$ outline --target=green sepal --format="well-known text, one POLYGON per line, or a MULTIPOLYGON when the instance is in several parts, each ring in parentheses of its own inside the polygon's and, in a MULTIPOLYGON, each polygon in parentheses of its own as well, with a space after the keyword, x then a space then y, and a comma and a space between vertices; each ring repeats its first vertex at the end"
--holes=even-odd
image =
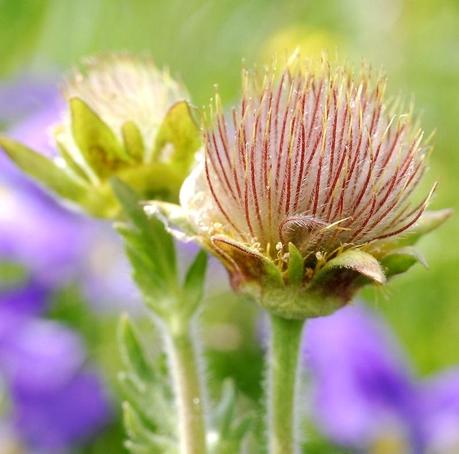
POLYGON ((108 178, 129 162, 129 157, 110 128, 83 100, 77 97, 70 99, 69 103, 71 115, 71 124, 73 136, 76 143, 85 160, 97 176, 102 179, 108 178))
POLYGON ((186 274, 183 286, 183 289, 185 293, 185 300, 189 313, 193 313, 203 298, 205 278, 207 267, 207 253, 201 249, 196 255, 195 259, 189 267, 186 274))
POLYGON ((135 374, 140 380, 148 382, 154 379, 153 371, 146 357, 139 338, 127 314, 121 316, 118 328, 118 340, 122 361, 125 368, 135 374))
POLYGON ((136 190, 145 199, 153 199, 177 202, 180 188, 183 182, 184 176, 175 167, 165 163, 157 162, 158 163, 141 164, 125 167, 117 172, 117 176, 124 182, 136 190))
POLYGON ((331 279, 338 271, 338 273, 342 270, 348 270, 357 273, 370 280, 376 283, 383 284, 386 280, 385 276, 380 264, 372 255, 357 249, 349 249, 330 260, 317 272, 311 283, 312 286, 316 286, 324 284, 327 280, 331 279))
POLYGON ((317 292, 326 297, 336 298, 344 303, 349 301, 357 290, 364 285, 369 283, 378 284, 382 284, 386 282, 386 278, 382 267, 376 258, 367 253, 357 249, 349 249, 330 260, 317 272, 311 281, 309 289, 313 292, 317 292))
POLYGON ((59 196, 77 203, 86 204, 87 187, 82 183, 67 173, 53 161, 22 144, 6 137, 0 137, 0 145, 8 155, 11 160, 23 171, 38 181, 51 191, 59 196))
POLYGON ((64 145, 60 140, 56 139, 56 144, 58 149, 61 156, 69 170, 84 181, 89 183, 89 179, 88 176, 82 168, 73 158, 64 145))
POLYGON ((193 118, 190 106, 186 101, 180 101, 173 105, 166 114, 163 121, 158 130, 153 147, 152 162, 167 162, 184 172, 188 172, 194 158, 195 153, 201 145, 201 136, 199 128, 193 118), (173 147, 170 153, 167 148, 168 146, 173 147))
POLYGON ((242 282, 246 282, 262 280, 264 285, 282 287, 284 287, 284 282, 281 270, 273 261, 256 250, 251 248, 224 235, 214 235, 211 239, 214 249, 226 264, 227 268, 231 270, 232 278, 242 282))
POLYGON ((145 148, 141 132, 135 123, 131 121, 127 121, 129 122, 124 123, 121 130, 123 139, 124 147, 129 156, 135 159, 136 161, 141 162, 143 159, 145 151, 145 148))
POLYGON ((277 286, 284 287, 285 283, 280 268, 270 259, 262 255, 261 258, 264 270, 265 275, 264 280, 267 285, 272 285, 277 286))
POLYGON ((421 263, 425 267, 427 267, 425 260, 416 249, 409 247, 405 247, 392 251, 381 259, 380 262, 385 271, 386 277, 388 278, 405 272, 417 263, 421 263))
POLYGON ((289 252, 287 275, 289 284, 296 285, 301 284, 304 278, 304 259, 300 252, 294 244, 290 242, 288 246, 289 252))

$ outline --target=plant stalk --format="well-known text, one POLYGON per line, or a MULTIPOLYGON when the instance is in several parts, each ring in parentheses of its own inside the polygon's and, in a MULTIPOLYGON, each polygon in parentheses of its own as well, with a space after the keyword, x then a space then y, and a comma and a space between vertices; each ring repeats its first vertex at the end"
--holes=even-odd
POLYGON ((297 399, 298 377, 298 360, 302 334, 304 324, 304 320, 289 320, 271 314, 271 340, 269 353, 267 357, 268 377, 268 424, 269 454, 293 454, 298 452, 297 425, 295 408, 297 399))
POLYGON ((177 326, 173 327, 168 324, 167 330, 168 350, 175 393, 179 422, 180 454, 207 454, 206 441, 205 405, 200 377, 197 351, 193 336, 191 322, 189 320, 177 326))

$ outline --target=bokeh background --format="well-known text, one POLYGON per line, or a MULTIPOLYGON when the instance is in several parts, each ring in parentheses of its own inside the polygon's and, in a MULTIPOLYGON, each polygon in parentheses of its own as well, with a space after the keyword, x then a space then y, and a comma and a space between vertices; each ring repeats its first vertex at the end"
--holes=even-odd
MULTIPOLYGON (((61 108, 53 86, 83 56, 110 51, 127 51, 150 54, 160 66, 165 66, 186 85, 196 106, 207 104, 217 83, 225 104, 229 105, 238 97, 241 62, 264 64, 276 53, 283 55, 299 46, 304 54, 318 55, 324 49, 358 65, 362 58, 389 75, 389 93, 412 96, 426 132, 436 130, 429 179, 440 183, 431 208, 452 207, 459 211, 459 4, 458 0, 333 0, 323 2, 283 0, 0 0, 0 127, 31 143, 47 148, 49 118, 61 108)), ((128 281, 128 272, 116 238, 110 234, 110 227, 87 220, 56 205, 0 159, 0 268, 2 299, 0 327, 0 380, 2 399, 0 422, 0 452, 123 452, 116 377, 119 361, 115 341, 116 319, 122 310, 138 312, 138 296, 128 281), (65 387, 73 380, 85 383, 75 391, 79 405, 71 406, 68 399, 26 390, 17 383, 22 372, 34 383, 53 381, 33 365, 53 360, 66 378, 65 387), (58 437, 58 421, 70 421, 58 437), (67 357, 80 358, 75 364, 64 364, 67 357), (89 405, 84 404, 84 394, 88 393, 89 405), (17 315, 18 299, 23 309, 17 315)), ((459 216, 454 216, 437 232, 422 240, 420 247, 429 264, 429 271, 417 265, 407 274, 393 281, 384 291, 367 291, 361 296, 372 317, 387 330, 397 347, 386 346, 391 355, 403 357, 403 367, 416 383, 455 368, 459 363, 459 216)), ((229 294, 222 270, 220 280, 210 288, 204 312, 204 332, 212 385, 217 395, 222 378, 232 376, 243 394, 253 401, 259 403, 263 336, 257 309, 229 294)), ((359 449, 390 453, 406 452, 398 428, 361 436, 362 446, 317 423, 313 408, 306 428, 309 452, 354 452, 359 449)), ((459 434, 459 420, 448 416, 449 432, 459 434)), ((425 451, 459 453, 459 445, 450 444, 442 451, 425 451)), ((69 397, 73 388, 59 387, 62 394, 69 397)), ((459 385, 451 396, 459 403, 459 385)), ((358 405, 358 396, 345 405, 358 405)), ((304 407, 314 407, 306 396, 304 407)))

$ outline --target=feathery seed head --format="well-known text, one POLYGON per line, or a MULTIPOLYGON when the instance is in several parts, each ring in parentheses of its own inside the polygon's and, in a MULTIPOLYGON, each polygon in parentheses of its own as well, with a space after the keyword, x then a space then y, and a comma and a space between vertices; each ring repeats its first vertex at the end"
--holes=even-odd
POLYGON ((206 154, 203 173, 212 207, 204 214, 221 226, 221 233, 249 246, 256 244, 267 255, 277 255, 279 243, 284 251, 291 241, 305 257, 314 253, 333 254, 339 247, 365 244, 378 239, 388 238, 403 232, 415 223, 425 209, 428 197, 419 206, 412 206, 409 197, 424 173, 427 147, 423 141, 423 132, 412 125, 412 114, 397 114, 383 100, 385 81, 379 78, 374 84, 366 70, 354 78, 345 68, 330 68, 325 64, 320 69, 312 70, 302 67, 284 70, 279 81, 269 72, 257 88, 258 77, 244 71, 244 89, 241 103, 232 113, 232 117, 228 122, 218 105, 214 126, 205 132, 206 154))
MULTIPOLYGON (((334 298, 330 311, 347 301, 358 287, 368 281, 383 283, 389 271, 382 268, 379 262, 388 251, 382 246, 417 227, 434 189, 420 203, 414 204, 410 198, 426 169, 426 158, 429 148, 411 113, 401 113, 398 101, 385 102, 385 78, 374 78, 368 68, 363 67, 360 73, 354 74, 344 67, 331 65, 325 59, 319 64, 306 62, 295 56, 279 75, 272 69, 261 75, 244 69, 242 98, 238 106, 225 116, 217 95, 212 114, 212 124, 204 132, 205 156, 181 189, 181 201, 194 234, 227 265, 235 286, 266 296, 267 289, 287 285, 295 278, 302 290, 308 289, 310 295, 322 292, 334 298)), ((281 310, 278 303, 269 308, 289 317, 321 315, 327 311, 322 307, 311 309, 300 304, 281 310)))

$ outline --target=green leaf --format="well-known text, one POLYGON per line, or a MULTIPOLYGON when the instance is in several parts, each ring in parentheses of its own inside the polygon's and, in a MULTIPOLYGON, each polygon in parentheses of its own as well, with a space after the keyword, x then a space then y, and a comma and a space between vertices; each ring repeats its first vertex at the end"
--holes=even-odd
POLYGON ((6 137, 0 137, 0 145, 5 151, 13 162, 23 171, 40 182, 47 188, 59 196, 75 202, 79 202, 84 201, 87 194, 87 187, 68 174, 53 161, 20 143, 6 137))
POLYGON ((244 437, 250 432, 254 424, 254 417, 252 414, 248 414, 237 420, 235 424, 235 428, 233 432, 233 438, 239 442, 243 441, 244 437))
POLYGON ((176 237, 180 238, 181 234, 185 238, 190 239, 194 237, 197 233, 194 226, 190 222, 187 212, 179 205, 172 203, 157 201, 151 201, 144 204, 144 210, 149 218, 160 218, 166 225, 169 230, 174 232, 176 237))
POLYGON ((385 270, 387 278, 406 272, 410 268, 417 263, 421 263, 423 266, 428 267, 424 259, 414 248, 410 247, 404 247, 406 248, 397 249, 383 257, 380 261, 381 264, 385 270))
POLYGON ((194 313, 194 310, 201 301, 203 297, 205 280, 207 265, 207 253, 201 249, 196 255, 194 260, 187 270, 183 287, 186 301, 191 307, 194 313))
POLYGON ((142 162, 145 150, 143 139, 140 131, 136 124, 132 121, 128 121, 122 125, 122 133, 124 145, 127 153, 138 162, 142 162))
POLYGON ((130 226, 125 224, 118 223, 114 226, 124 240, 126 253, 131 264, 133 278, 137 285, 142 291, 147 302, 155 306, 160 302, 167 293, 169 288, 167 283, 161 276, 161 271, 159 264, 144 246, 145 241, 138 233, 137 231, 130 226))
POLYGON ((289 283, 298 285, 302 283, 304 278, 304 260, 301 254, 294 244, 290 242, 288 246, 289 248, 289 254, 287 274, 289 283))
POLYGON ((154 379, 154 375, 146 357, 138 336, 134 328, 127 315, 123 314, 120 320, 118 330, 118 341, 123 363, 127 370, 131 371, 141 380, 148 382, 154 379))
POLYGON ((113 190, 121 205, 126 218, 131 222, 134 228, 130 243, 131 247, 135 249, 137 256, 143 256, 147 255, 149 261, 154 264, 154 269, 136 269, 136 263, 131 262, 135 270, 139 274, 144 275, 147 280, 151 278, 150 271, 156 273, 160 279, 164 279, 165 282, 176 287, 176 263, 175 248, 173 240, 166 230, 164 224, 158 219, 148 219, 143 209, 140 204, 140 200, 134 191, 118 179, 114 177, 111 181, 113 190))
POLYGON ((186 101, 181 101, 172 106, 167 113, 158 131, 153 148, 152 159, 154 161, 169 162, 183 171, 187 172, 193 161, 195 153, 201 145, 201 136, 199 128, 193 119, 191 110, 189 105, 186 101), (173 148, 170 151, 168 145, 173 148))
POLYGON ((134 454, 160 454, 155 451, 152 452, 151 448, 138 443, 134 442, 131 440, 127 440, 124 444, 124 446, 129 453, 134 454))
POLYGON ((157 417, 156 408, 152 408, 153 401, 150 397, 147 385, 142 383, 139 388, 139 380, 130 373, 122 372, 118 374, 118 382, 119 380, 121 394, 124 399, 128 401, 135 411, 138 417, 142 419, 143 424, 153 430, 157 430, 157 425, 156 421, 157 417))
POLYGON ((125 427, 129 437, 134 444, 139 448, 143 448, 148 449, 144 452, 157 452, 159 453, 172 452, 175 446, 174 440, 167 436, 156 434, 152 432, 146 427, 144 425, 132 407, 128 402, 123 402, 123 418, 125 427))
POLYGON ((217 425, 219 429, 219 433, 221 437, 225 439, 229 437, 232 423, 233 423, 236 403, 236 391, 233 379, 226 379, 223 384, 221 397, 220 401, 216 410, 216 417, 217 425))
POLYGON ((103 179, 108 177, 127 164, 129 157, 110 128, 84 101, 78 98, 73 98, 69 100, 70 107, 72 131, 76 143, 84 158, 88 164, 99 177, 103 179))
POLYGON ((220 453, 235 453, 242 452, 241 447, 245 437, 251 429, 254 419, 252 414, 237 415, 237 394, 233 379, 226 379, 223 384, 220 402, 215 410, 215 415, 212 419, 215 423, 215 430, 219 436, 217 441, 211 452, 220 453))

